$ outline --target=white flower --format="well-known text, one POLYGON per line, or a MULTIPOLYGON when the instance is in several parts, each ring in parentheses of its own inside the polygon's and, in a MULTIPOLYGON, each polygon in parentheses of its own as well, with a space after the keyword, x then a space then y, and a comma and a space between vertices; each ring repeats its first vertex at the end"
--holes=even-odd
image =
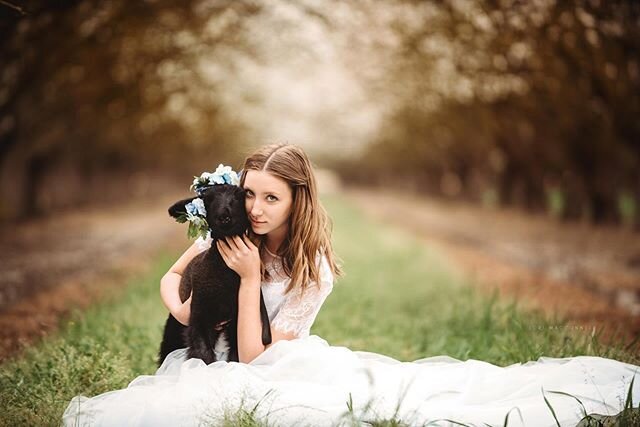
POLYGON ((227 184, 238 185, 239 181, 236 174, 230 166, 224 166, 223 164, 219 164, 215 171, 209 177, 209 181, 210 185, 221 184, 227 184))
POLYGON ((219 165, 215 171, 214 173, 218 175, 223 175, 227 173, 233 172, 231 167, 229 166, 224 166, 223 164, 219 164, 219 165))
POLYGON ((231 171, 229 174, 230 180, 230 184, 235 185, 239 185, 240 180, 236 172, 235 171, 231 171))
POLYGON ((200 176, 201 177, 194 177, 191 188, 195 188, 204 184, 208 183, 210 179, 211 173, 207 172, 203 172, 200 176))
POLYGON ((212 185, 219 184, 223 184, 226 182, 225 181, 222 175, 219 175, 216 173, 209 175, 209 184, 212 185))

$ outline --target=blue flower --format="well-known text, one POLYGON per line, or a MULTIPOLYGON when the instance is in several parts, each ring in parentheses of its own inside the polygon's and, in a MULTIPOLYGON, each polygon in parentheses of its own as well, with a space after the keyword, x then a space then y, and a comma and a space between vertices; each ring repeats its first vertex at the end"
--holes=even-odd
POLYGON ((219 175, 214 173, 209 176, 209 184, 211 185, 220 184, 224 184, 225 182, 223 176, 219 175))
POLYGON ((197 213, 197 209, 191 202, 187 204, 186 203, 185 207, 187 214, 192 215, 196 215, 197 213))
POLYGON ((203 200, 199 198, 195 198, 189 203, 185 205, 185 208, 189 217, 196 216, 206 217, 206 211, 203 200))
POLYGON ((191 203, 195 205, 197 209, 198 214, 203 217, 206 217, 206 211, 205 207, 204 202, 201 198, 194 198, 191 203))
POLYGON ((239 185, 239 178, 235 171, 231 171, 224 174, 224 178, 226 183, 228 184, 235 185, 239 185))

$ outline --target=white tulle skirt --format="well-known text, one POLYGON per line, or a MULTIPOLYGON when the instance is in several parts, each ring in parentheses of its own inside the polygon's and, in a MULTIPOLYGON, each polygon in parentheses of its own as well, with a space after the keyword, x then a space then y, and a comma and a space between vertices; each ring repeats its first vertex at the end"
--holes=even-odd
MULTIPOLYGON (((254 417, 273 425, 291 426, 356 425, 367 420, 398 419, 409 425, 421 425, 441 419, 431 425, 452 425, 448 420, 475 425, 503 425, 505 417, 510 410, 509 426, 556 426, 553 416, 544 399, 545 395, 562 426, 574 426, 582 417, 582 409, 576 399, 549 391, 566 392, 581 400, 588 413, 614 415, 621 411, 633 375, 640 376, 640 367, 600 357, 541 358, 537 361, 501 367, 477 360, 460 361, 446 356, 431 357, 410 362, 401 362, 383 355, 330 345, 317 335, 291 341, 279 341, 249 364, 219 361, 206 366, 200 359, 185 360, 185 349, 173 351, 154 375, 139 376, 125 389, 108 392, 92 398, 77 396, 70 402, 63 415, 63 425, 128 426, 174 426, 219 425, 225 417, 243 408, 250 413, 255 408, 254 417)), ((633 385, 634 406, 640 399, 640 378, 633 385)))

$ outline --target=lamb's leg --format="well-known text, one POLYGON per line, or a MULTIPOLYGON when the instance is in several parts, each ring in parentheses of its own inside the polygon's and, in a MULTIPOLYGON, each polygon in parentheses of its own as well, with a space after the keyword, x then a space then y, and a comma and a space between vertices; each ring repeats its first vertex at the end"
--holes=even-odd
POLYGON ((199 327, 199 325, 191 325, 187 328, 188 350, 187 354, 188 358, 198 358, 203 360, 207 365, 217 360, 216 359, 210 340, 209 333, 207 332, 207 328, 199 327))
POLYGON ((272 338, 271 333, 270 322, 267 311, 262 292, 262 289, 260 292, 260 312, 262 327, 262 342, 264 346, 268 345, 272 343, 272 338))
POLYGON ((238 348, 237 331, 237 321, 232 321, 226 326, 225 336, 227 337, 229 346, 229 351, 227 361, 232 362, 230 361, 239 362, 238 348))
POLYGON ((160 348, 158 360, 158 367, 162 364, 168 354, 177 349, 187 347, 183 337, 183 334, 186 327, 179 322, 170 314, 169 315, 165 324, 162 342, 160 348))
POLYGON ((227 328, 221 327, 223 328, 216 328, 216 330, 212 331, 209 336, 210 342, 214 343, 213 349, 216 361, 218 360, 229 361, 230 351, 229 335, 226 330, 227 328))

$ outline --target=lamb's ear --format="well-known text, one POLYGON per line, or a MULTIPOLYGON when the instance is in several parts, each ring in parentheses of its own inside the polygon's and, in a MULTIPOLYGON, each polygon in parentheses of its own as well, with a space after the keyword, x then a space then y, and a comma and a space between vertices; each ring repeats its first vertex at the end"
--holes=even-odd
POLYGON ((177 219, 179 217, 186 214, 186 210, 185 205, 189 203, 197 197, 192 197, 187 199, 181 200, 173 204, 168 210, 169 215, 172 217, 177 219))

